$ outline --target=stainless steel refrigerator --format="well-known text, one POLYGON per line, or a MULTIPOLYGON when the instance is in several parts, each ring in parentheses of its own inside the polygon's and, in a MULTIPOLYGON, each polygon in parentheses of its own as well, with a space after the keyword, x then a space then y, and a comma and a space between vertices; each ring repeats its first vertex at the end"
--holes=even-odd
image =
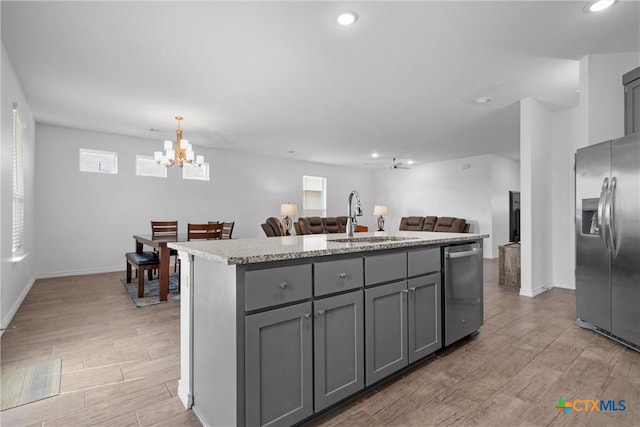
POLYGON ((578 150, 576 154, 576 280, 577 312, 578 322, 581 326, 591 328, 636 349, 640 349, 640 132, 614 140, 604 142, 578 150))

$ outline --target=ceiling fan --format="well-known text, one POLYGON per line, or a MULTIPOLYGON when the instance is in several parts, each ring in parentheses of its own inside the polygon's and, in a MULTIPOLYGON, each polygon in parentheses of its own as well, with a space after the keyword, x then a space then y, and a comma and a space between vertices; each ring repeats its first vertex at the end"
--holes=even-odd
POLYGON ((412 164, 412 161, 407 159, 401 159, 394 157, 392 160, 392 164, 391 169, 410 169, 410 165, 412 164))

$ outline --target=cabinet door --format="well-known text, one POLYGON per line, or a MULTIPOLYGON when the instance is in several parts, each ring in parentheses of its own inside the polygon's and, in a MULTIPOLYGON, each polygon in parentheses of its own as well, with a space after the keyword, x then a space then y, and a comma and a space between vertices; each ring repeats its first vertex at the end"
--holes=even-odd
POLYGON ((312 381, 312 336, 311 301, 295 305, 248 316, 245 319, 245 403, 246 425, 253 426, 277 426, 291 425, 313 414, 312 381))
POLYGON ((441 277, 440 272, 408 281, 409 292, 408 297, 408 326, 409 364, 434 352, 442 347, 441 332, 441 277))
POLYGON ((625 136, 633 133, 640 132, 640 78, 638 78, 625 85, 625 136))
POLYGON ((364 332, 363 291, 357 291, 320 300, 314 302, 314 321, 315 387, 315 412, 321 410, 339 401, 360 390, 364 387, 364 332))
POLYGON ((394 372, 408 364, 407 347, 407 282, 401 281, 373 288, 365 289, 365 313, 366 347, 365 351, 366 359, 366 384, 370 385, 394 372))

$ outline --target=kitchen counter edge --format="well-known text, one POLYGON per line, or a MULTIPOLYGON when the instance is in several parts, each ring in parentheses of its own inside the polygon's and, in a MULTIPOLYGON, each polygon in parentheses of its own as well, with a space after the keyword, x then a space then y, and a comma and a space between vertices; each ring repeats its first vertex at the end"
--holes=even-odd
POLYGON ((364 238, 384 236, 403 237, 408 240, 393 240, 373 243, 365 242, 344 243, 333 241, 337 239, 344 238, 344 234, 330 234, 243 239, 198 241, 169 243, 169 247, 195 256, 229 265, 254 264, 268 262, 345 254, 430 245, 472 241, 488 238, 489 234, 450 233, 432 232, 374 232, 372 233, 358 233, 354 238, 364 238))

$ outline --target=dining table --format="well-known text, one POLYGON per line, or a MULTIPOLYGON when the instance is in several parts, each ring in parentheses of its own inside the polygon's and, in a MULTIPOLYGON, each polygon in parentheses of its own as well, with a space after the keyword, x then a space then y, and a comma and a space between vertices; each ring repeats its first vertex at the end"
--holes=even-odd
POLYGON ((159 254, 159 262, 160 266, 159 271, 159 301, 165 301, 168 299, 169 285, 170 249, 167 244, 171 242, 184 242, 188 241, 188 237, 186 233, 179 233, 175 235, 152 236, 151 234, 132 235, 136 242, 136 253, 142 253, 144 245, 152 247, 158 250, 159 254))

